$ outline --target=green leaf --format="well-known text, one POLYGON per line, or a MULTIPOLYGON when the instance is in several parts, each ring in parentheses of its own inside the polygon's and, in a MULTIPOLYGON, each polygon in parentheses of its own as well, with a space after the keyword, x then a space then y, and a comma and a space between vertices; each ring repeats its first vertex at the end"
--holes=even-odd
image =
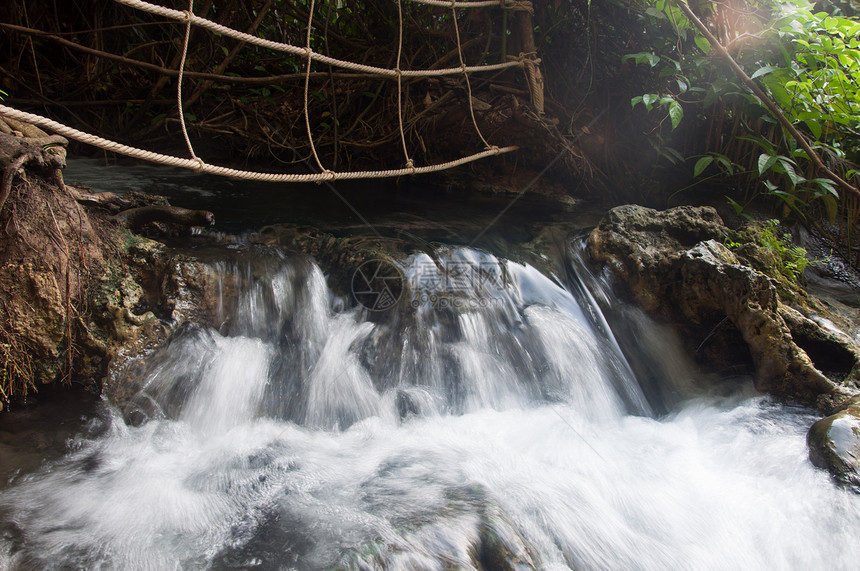
POLYGON ((778 189, 778 186, 770 181, 764 179, 763 184, 767 190, 771 193, 772 193, 778 189))
POLYGON ((758 175, 761 176, 771 168, 775 164, 777 160, 777 156, 770 155, 766 153, 762 153, 759 157, 757 163, 758 175))
POLYGON ((675 164, 680 163, 684 161, 684 156, 680 152, 673 148, 666 146, 661 149, 660 154, 666 158, 670 163, 675 164))
POLYGON ((695 44, 700 50, 706 54, 709 54, 711 49, 711 45, 705 37, 700 35, 697 35, 694 40, 695 44))
POLYGON ((724 155, 716 154, 715 157, 719 164, 728 175, 734 174, 734 166, 732 162, 728 157, 724 155))
POLYGON ((827 178, 816 178, 810 181, 814 183, 826 194, 838 199, 839 195, 834 182, 827 178))
POLYGON ((794 194, 784 191, 779 190, 771 191, 771 194, 780 198, 789 205, 802 215, 802 213, 797 209, 796 204, 807 206, 806 202, 800 199, 794 194))
POLYGON ((634 60, 636 64, 647 63, 653 68, 661 61, 661 58, 652 52, 639 52, 641 53, 627 54, 622 57, 622 62, 632 59, 634 60))
POLYGON ((693 173, 693 177, 698 177, 714 160, 712 156, 706 156, 701 158, 695 163, 693 173))
POLYGON ((736 138, 754 143, 766 152, 771 155, 775 155, 777 154, 775 146, 769 141, 763 137, 756 135, 752 135, 748 136, 740 136, 736 138))
POLYGON ((646 107, 649 111, 652 109, 653 105, 660 97, 656 94, 644 94, 642 97, 644 103, 646 107))
POLYGON ((640 94, 640 96, 636 96, 632 98, 631 99, 631 107, 635 109, 636 105, 643 102, 643 98, 640 94))
POLYGON ((785 157, 779 156, 778 160, 780 164, 783 168, 785 173, 789 178, 794 186, 796 186, 801 182, 805 182, 805 178, 797 174, 791 160, 785 157))
POLYGON ((673 131, 679 125, 683 117, 683 109, 679 103, 673 100, 669 105, 669 115, 672 125, 673 131))
POLYGON ((838 205, 837 200, 830 196, 822 196, 821 199, 823 204, 824 204, 828 219, 831 225, 835 225, 838 214, 838 205))
POLYGON ((772 66, 764 66, 755 71, 752 75, 750 79, 755 79, 761 76, 766 75, 774 71, 779 68, 772 66))
POLYGON ((820 124, 816 121, 812 120, 807 120, 804 122, 807 127, 816 140, 820 140, 822 132, 822 128, 820 124))

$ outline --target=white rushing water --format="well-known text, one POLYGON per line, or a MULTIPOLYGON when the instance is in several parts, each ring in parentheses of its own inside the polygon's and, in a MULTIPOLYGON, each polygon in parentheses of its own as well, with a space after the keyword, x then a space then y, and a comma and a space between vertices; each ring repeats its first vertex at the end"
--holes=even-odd
POLYGON ((15 481, 0 495, 0 568, 21 569, 528 569, 853 569, 860 558, 860 498, 833 486, 827 474, 810 466, 804 436, 815 415, 744 392, 725 397, 709 396, 707 387, 695 389, 691 365, 682 365, 667 333, 637 315, 644 342, 678 402, 667 415, 656 417, 595 306, 587 305, 535 270, 466 248, 406 259, 404 273, 416 296, 385 315, 342 306, 344 301, 327 290, 320 268, 304 260, 283 260, 264 280, 238 265, 222 264, 222 274, 245 279, 241 295, 222 301, 222 329, 185 329, 146 362, 142 391, 130 402, 111 409, 106 431, 75 439, 65 457, 15 481), (450 282, 451 268, 487 269, 481 280, 450 282))

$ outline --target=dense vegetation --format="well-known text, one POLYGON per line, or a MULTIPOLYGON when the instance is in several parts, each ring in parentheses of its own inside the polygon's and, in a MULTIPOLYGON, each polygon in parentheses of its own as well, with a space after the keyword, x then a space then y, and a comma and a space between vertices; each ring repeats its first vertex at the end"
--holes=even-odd
POLYGON ((822 222, 835 232, 856 266, 857 258, 848 251, 856 240, 850 233, 858 221, 858 161, 860 154, 860 25, 849 4, 830 4, 824 12, 804 0, 783 4, 767 2, 747 5, 744 10, 731 10, 722 4, 706 4, 699 9, 713 37, 706 38, 675 1, 658 0, 644 10, 643 19, 653 31, 649 48, 623 57, 652 70, 657 79, 652 85, 654 91, 635 96, 631 101, 633 107, 641 105, 662 123, 652 136, 654 144, 669 163, 692 165, 695 182, 674 192, 680 192, 712 179, 731 186, 726 198, 742 216, 746 204, 763 197, 775 200, 783 216, 792 216, 813 224, 822 222), (683 143, 669 132, 680 126, 684 115, 694 115, 696 141, 683 143))

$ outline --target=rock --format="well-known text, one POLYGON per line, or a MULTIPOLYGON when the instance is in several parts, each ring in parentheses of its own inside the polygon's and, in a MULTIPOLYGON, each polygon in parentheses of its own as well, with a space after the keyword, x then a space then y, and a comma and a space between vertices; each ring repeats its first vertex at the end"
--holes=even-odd
MULTIPOLYGON (((66 140, 20 124, 8 125, 0 134, 0 170, 6 170, 0 194, 6 203, 0 209, 0 224, 6 231, 0 246, 0 294, 4 301, 0 309, 0 380, 0 401, 14 401, 50 382, 76 383, 98 392, 108 375, 166 340, 172 330, 188 320, 212 323, 217 319, 217 286, 208 267, 197 260, 119 227, 108 218, 115 208, 98 201, 85 200, 80 190, 65 185, 59 170, 64 166, 66 140), (13 128, 25 136, 10 134, 13 128)), ((164 208, 164 199, 132 193, 122 198, 125 207, 164 208)))
POLYGON ((810 461, 816 466, 828 470, 837 482, 847 487, 856 493, 860 493, 860 403, 855 398, 855 403, 843 410, 816 422, 810 429, 807 435, 810 461))
POLYGON ((0 296, 5 301, 0 309, 0 343, 4 349, 3 386, 6 398, 14 399, 43 384, 61 380, 67 383, 75 381, 90 385, 99 375, 110 355, 98 332, 88 326, 86 316, 91 308, 87 301, 90 286, 106 267, 106 253, 111 247, 98 220, 91 219, 66 190, 59 173, 65 159, 64 138, 49 137, 40 131, 33 133, 37 139, 0 134, 0 164, 5 170, 0 224, 6 231, 0 246, 0 296))
POLYGON ((381 259, 397 267, 397 259, 415 251, 415 246, 406 240, 381 236, 338 237, 311 227, 297 226, 285 224, 263 227, 254 241, 262 244, 280 246, 311 257, 325 270, 329 287, 339 295, 350 295, 353 277, 357 269, 364 263, 381 259))
POLYGON ((794 343, 789 329, 779 314, 779 305, 775 288, 768 277, 748 267, 739 265, 726 247, 710 239, 683 253, 673 266, 680 271, 681 281, 674 284, 681 309, 686 317, 694 321, 715 314, 727 317, 735 326, 748 346, 756 371, 755 380, 757 389, 804 402, 814 402, 818 396, 832 393, 835 387, 824 375, 815 368, 806 353, 794 343))
MULTIPOLYGON (((825 331, 820 324, 782 303, 774 279, 740 262, 722 242, 728 232, 715 210, 709 207, 680 207, 661 212, 637 206, 622 206, 611 210, 589 236, 588 247, 593 258, 609 265, 630 290, 636 303, 650 313, 681 328, 693 344, 689 349, 696 353, 712 336, 723 337, 717 344, 724 347, 736 344, 730 337, 739 337, 748 350, 757 388, 780 397, 817 405, 827 410, 837 407, 855 392, 850 386, 836 384, 815 367, 811 358, 794 339, 791 324, 796 328, 798 339, 806 342, 828 367, 833 366, 832 355, 841 355, 836 365, 838 381, 847 379, 860 354, 850 338, 825 331), (727 321, 731 327, 721 327, 727 321)), ((752 255, 752 249, 747 249, 745 255, 752 255)))
POLYGON ((717 213, 713 208, 680 207, 662 212, 634 205, 626 205, 611 209, 587 239, 589 251, 594 259, 609 264, 628 286, 639 305, 649 311, 661 310, 666 290, 672 287, 657 270, 667 268, 675 262, 682 252, 702 241, 722 238, 725 230, 717 213))
POLYGON ((837 328, 833 322, 814 313, 805 314, 784 304, 779 304, 779 314, 789 327, 794 342, 802 348, 822 372, 829 378, 836 380, 839 384, 855 390, 860 389, 860 350, 852 337, 837 328))

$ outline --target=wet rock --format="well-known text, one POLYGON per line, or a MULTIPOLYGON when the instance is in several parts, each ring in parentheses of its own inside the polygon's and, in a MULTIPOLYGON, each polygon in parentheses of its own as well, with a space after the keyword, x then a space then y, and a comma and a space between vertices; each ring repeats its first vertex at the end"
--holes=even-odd
POLYGON ((381 260, 397 266, 397 259, 410 253, 415 250, 414 245, 402 239, 379 236, 338 237, 311 227, 297 226, 285 224, 268 226, 260 230, 256 240, 262 244, 285 247, 312 257, 325 269, 329 286, 339 295, 350 295, 354 274, 364 263, 381 260))
POLYGON ((810 461, 816 466, 828 470, 837 482, 847 487, 856 493, 860 493, 860 401, 856 400, 844 410, 818 421, 812 426, 807 435, 810 461))
MULTIPOLYGON (((637 206, 623 206, 611 210, 589 237, 588 246, 592 257, 609 265, 629 289, 636 303, 650 313, 679 326, 693 344, 689 350, 697 352, 714 336, 717 346, 731 346, 736 343, 724 337, 739 336, 748 351, 758 389, 781 397, 818 405, 827 410, 839 405, 855 393, 848 384, 837 385, 817 368, 810 357, 793 337, 793 326, 808 348, 834 371, 839 380, 849 379, 859 353, 850 338, 825 331, 820 324, 782 303, 775 280, 740 261, 722 242, 728 232, 715 210, 709 207, 680 207, 661 212, 637 206)), ((745 256, 754 254, 747 248, 745 256)))
POLYGON ((634 205, 626 205, 611 209, 588 238, 588 247, 592 257, 610 265, 629 287, 638 304, 647 310, 654 311, 663 309, 665 295, 673 285, 665 280, 665 271, 674 264, 682 252, 703 241, 722 238, 725 230, 717 213, 713 208, 680 207, 662 212, 634 205))
POLYGON ((218 329, 222 324, 222 297, 235 298, 236 275, 220 276, 211 265, 184 252, 170 248, 159 242, 133 235, 133 240, 125 252, 127 268, 113 295, 107 295, 105 327, 111 327, 115 345, 103 392, 110 401, 121 405, 130 401, 142 388, 151 367, 150 357, 155 349, 169 340, 189 324, 218 329))
POLYGON ((850 390, 860 390, 860 348, 852 337, 841 330, 830 320, 815 313, 804 314, 797 310, 784 304, 779 304, 779 313, 790 329, 794 342, 803 349, 821 371, 829 378, 850 390))
POLYGON ((736 326, 749 349, 756 371, 756 389, 812 403, 818 396, 832 393, 835 387, 822 373, 815 369, 806 353, 794 343, 789 328, 779 314, 779 305, 775 288, 768 277, 746 266, 738 265, 730 251, 717 241, 709 240, 683 253, 676 264, 682 279, 677 285, 678 302, 685 316, 693 321, 700 320, 702 316, 718 314, 724 315, 736 326))
MULTIPOLYGON (((351 556, 347 568, 364 569, 401 569, 426 568, 428 560, 446 564, 444 568, 473 569, 484 571, 523 571, 543 568, 535 550, 484 486, 475 484, 448 487, 440 492, 441 502, 417 517, 405 515, 391 518, 390 522, 400 536, 399 541, 387 541, 383 538, 363 545, 351 556)), ((387 507, 387 503, 380 503, 378 507, 370 506, 371 510, 387 507)))

